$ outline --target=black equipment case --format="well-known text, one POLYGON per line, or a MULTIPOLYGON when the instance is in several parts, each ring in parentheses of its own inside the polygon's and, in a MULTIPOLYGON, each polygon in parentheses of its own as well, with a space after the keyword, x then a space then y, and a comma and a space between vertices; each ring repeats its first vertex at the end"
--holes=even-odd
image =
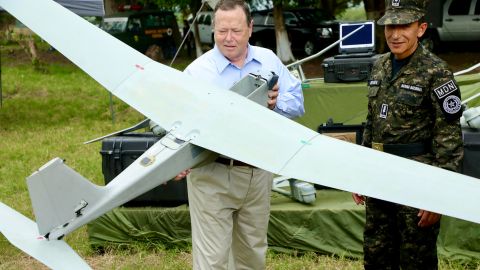
MULTIPOLYGON (((139 157, 149 148, 158 141, 161 137, 157 136, 152 133, 128 133, 121 136, 110 137, 103 139, 100 153, 102 156, 102 171, 104 176, 105 184, 107 184, 112 180, 139 157)), ((126 203, 124 206, 177 206, 188 202, 187 187, 185 179, 177 181, 170 181, 151 190, 126 203)))
POLYGON ((334 123, 330 118, 328 122, 320 125, 317 130, 320 134, 329 135, 329 132, 333 137, 354 143, 360 145, 362 144, 364 127, 365 123, 350 125, 345 125, 342 123, 334 123), (344 135, 343 138, 340 136, 334 136, 337 135, 344 135))
POLYGON ((480 130, 476 129, 463 129, 464 155, 461 172, 466 175, 472 176, 473 177, 480 178, 480 130))
POLYGON ((374 62, 378 59, 379 55, 359 54, 343 54, 330 57, 323 60, 322 66, 324 70, 324 81, 327 83, 337 83, 354 82, 365 81, 369 78, 374 62))

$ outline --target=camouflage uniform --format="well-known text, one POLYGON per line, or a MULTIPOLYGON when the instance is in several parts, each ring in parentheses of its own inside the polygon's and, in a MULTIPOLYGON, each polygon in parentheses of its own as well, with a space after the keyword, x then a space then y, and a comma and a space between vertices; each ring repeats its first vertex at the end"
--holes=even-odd
MULTIPOLYGON (((407 157, 421 162, 450 170, 456 171, 463 156, 463 146, 461 128, 458 119, 462 114, 460 92, 451 72, 443 61, 419 45, 407 63, 392 78, 392 54, 388 53, 381 56, 375 64, 369 81, 368 112, 363 144, 372 148, 372 143, 399 144, 423 143, 428 149, 423 155, 407 157)), ((418 226, 419 218, 417 209, 372 198, 366 198, 366 222, 364 234, 364 265, 366 269, 437 269, 436 241, 439 230, 439 222, 432 226, 423 228, 418 226)), ((418 14, 410 18, 399 16, 386 16, 380 20, 378 24, 407 24, 419 19, 418 14)), ((416 4, 420 1, 404 0, 402 2, 412 2, 416 4)), ((401 1, 389 0, 393 3, 401 1)), ((387 3, 387 8, 392 6, 387 3)))
POLYGON ((402 68, 396 76, 392 78, 391 52, 380 57, 372 70, 369 82, 369 99, 367 121, 364 136, 364 145, 371 147, 372 142, 391 144, 402 144, 416 142, 424 142, 431 143, 431 152, 420 156, 412 157, 414 160, 453 171, 457 170, 463 156, 461 127, 458 120, 461 115, 461 109, 460 92, 451 72, 443 61, 425 49, 419 46, 406 66, 402 68))

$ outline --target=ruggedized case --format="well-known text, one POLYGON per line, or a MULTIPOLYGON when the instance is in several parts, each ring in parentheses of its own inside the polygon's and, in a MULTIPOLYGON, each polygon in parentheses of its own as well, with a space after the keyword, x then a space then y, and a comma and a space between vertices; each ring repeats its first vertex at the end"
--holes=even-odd
POLYGON ((369 54, 346 54, 342 55, 338 55, 331 57, 327 58, 323 61, 322 65, 324 72, 324 81, 327 83, 337 83, 356 82, 365 81, 369 78, 371 70, 375 61, 378 59, 379 55, 369 54))
MULTIPOLYGON (((146 133, 131 133, 120 136, 109 137, 102 140, 102 146, 100 153, 102 156, 102 171, 104 176, 105 184, 107 184, 111 181, 149 148, 158 141, 161 137, 148 132, 146 133)), ((177 181, 172 180, 163 185, 160 185, 155 188, 124 204, 124 206, 177 206, 188 202, 187 187, 185 179, 177 181)))

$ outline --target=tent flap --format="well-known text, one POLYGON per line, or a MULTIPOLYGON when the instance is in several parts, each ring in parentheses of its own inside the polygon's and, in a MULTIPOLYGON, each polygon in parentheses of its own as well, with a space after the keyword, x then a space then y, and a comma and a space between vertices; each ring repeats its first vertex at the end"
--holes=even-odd
MULTIPOLYGON (((105 16, 104 5, 103 0, 54 0, 66 8, 70 10, 80 16, 105 16)), ((0 11, 4 11, 3 10, 0 6, 0 11)))

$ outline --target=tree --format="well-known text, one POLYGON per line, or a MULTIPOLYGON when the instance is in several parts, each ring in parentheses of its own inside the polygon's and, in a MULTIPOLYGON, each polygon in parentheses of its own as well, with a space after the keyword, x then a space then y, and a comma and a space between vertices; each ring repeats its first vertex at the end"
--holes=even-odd
MULTIPOLYGON (((376 21, 383 16, 385 8, 385 1, 381 0, 363 0, 367 18, 369 20, 374 20, 376 21)), ((385 51, 386 47, 385 44, 385 40, 383 31, 383 27, 377 25, 377 27, 375 27, 376 45, 377 51, 381 53, 385 51)))
MULTIPOLYGON (((190 27, 193 27, 192 31, 195 33, 194 36, 195 46, 196 50, 196 54, 197 58, 201 56, 203 53, 202 49, 201 48, 201 44, 199 36, 199 30, 197 21, 195 20, 193 25, 190 27)), ((197 0, 192 0, 191 3, 191 10, 193 11, 192 13, 195 17, 198 11, 199 13, 200 11, 201 6, 201 1, 197 0)))
POLYGON ((116 12, 117 10, 118 5, 118 1, 116 0, 104 0, 104 3, 105 15, 110 15, 116 12))
POLYGON ((274 2, 274 6, 273 11, 275 28, 276 44, 276 53, 277 55, 281 60, 283 63, 295 61, 295 59, 291 50, 290 42, 289 40, 284 21, 283 12, 283 0, 278 0, 274 2))
POLYGON ((332 14, 336 14, 346 9, 349 3, 357 3, 363 0, 320 0, 322 1, 314 0, 298 0, 294 1, 280 0, 273 0, 274 9, 273 10, 275 26, 277 55, 283 62, 287 62, 294 61, 295 59, 292 53, 290 43, 286 29, 284 21, 283 16, 284 5, 292 7, 310 7, 321 8, 327 12, 332 14))

